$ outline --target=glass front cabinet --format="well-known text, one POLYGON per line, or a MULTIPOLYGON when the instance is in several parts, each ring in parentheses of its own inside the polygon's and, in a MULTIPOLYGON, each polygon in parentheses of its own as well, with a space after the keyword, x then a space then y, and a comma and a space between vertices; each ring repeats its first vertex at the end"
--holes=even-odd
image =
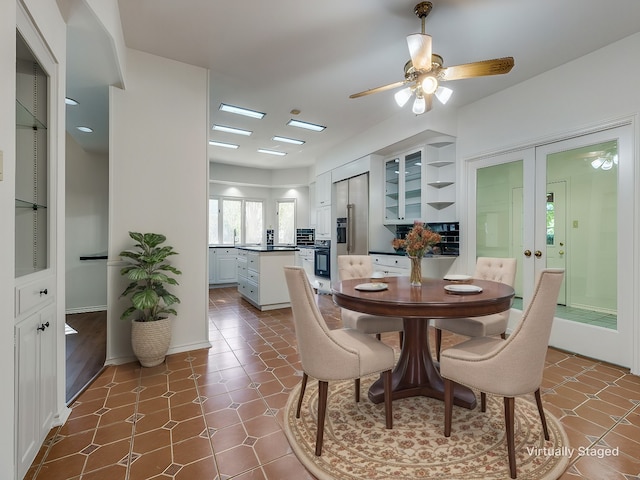
POLYGON ((421 220, 423 216, 422 184, 424 176, 423 158, 424 154, 423 149, 415 149, 393 157, 385 161, 384 175, 385 181, 385 197, 384 220, 385 224, 411 223, 416 220, 421 220))

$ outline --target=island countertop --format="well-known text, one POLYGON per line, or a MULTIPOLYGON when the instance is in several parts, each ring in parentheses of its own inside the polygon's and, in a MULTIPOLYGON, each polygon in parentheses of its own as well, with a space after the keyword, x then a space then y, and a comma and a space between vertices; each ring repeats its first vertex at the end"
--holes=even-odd
POLYGON ((299 248, 295 246, 283 246, 261 245, 255 245, 253 246, 236 246, 235 248, 242 250, 257 252, 261 253, 276 252, 285 252, 289 251, 294 252, 299 250, 299 248))

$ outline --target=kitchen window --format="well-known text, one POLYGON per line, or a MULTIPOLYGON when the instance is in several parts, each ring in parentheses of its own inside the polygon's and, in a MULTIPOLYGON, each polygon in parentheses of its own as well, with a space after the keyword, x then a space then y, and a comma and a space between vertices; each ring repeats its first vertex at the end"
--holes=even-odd
POLYGON ((258 244, 262 242, 262 236, 264 221, 264 202, 260 200, 255 200, 219 197, 209 199, 209 245, 258 244))
POLYGON ((295 199, 285 199, 276 201, 277 211, 276 210, 277 218, 277 243, 283 245, 291 245, 295 244, 295 218, 296 206, 295 199))

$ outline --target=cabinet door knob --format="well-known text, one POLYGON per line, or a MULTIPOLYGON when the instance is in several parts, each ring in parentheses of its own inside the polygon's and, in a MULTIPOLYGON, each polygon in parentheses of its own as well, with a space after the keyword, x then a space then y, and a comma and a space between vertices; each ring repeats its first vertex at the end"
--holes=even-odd
POLYGON ((50 326, 50 323, 48 322, 44 323, 46 324, 41 324, 38 328, 37 326, 37 330, 42 331, 43 331, 50 326))
POLYGON ((44 288, 46 289, 40 290, 39 294, 41 295, 39 296, 46 295, 48 294, 48 289, 44 288))

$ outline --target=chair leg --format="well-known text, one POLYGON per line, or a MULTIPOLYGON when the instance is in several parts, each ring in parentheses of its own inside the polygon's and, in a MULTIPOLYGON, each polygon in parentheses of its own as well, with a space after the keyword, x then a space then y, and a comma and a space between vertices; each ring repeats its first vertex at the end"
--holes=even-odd
POLYGON ((388 370, 383 372, 384 398, 385 409, 386 425, 386 429, 392 429, 393 427, 392 400, 391 396, 392 382, 392 370, 388 370))
POLYGON ((435 330, 435 344, 436 356, 438 363, 440 360, 440 356, 442 337, 442 330, 437 328, 435 330))
POLYGON ((500 335, 503 340, 507 339, 506 338, 506 332, 502 332, 500 335))
POLYGON ((515 450, 514 427, 514 411, 515 397, 504 397, 504 401, 505 421, 508 455, 510 471, 510 475, 512 479, 516 479, 516 461, 515 450))
POLYGON ((486 412, 486 394, 485 392, 481 392, 481 412, 486 412))
POLYGON ((404 340, 404 333, 405 332, 401 331, 399 333, 399 340, 400 348, 404 347, 403 346, 404 340))
POLYGON ((453 383, 450 379, 444 378, 444 396, 445 412, 445 416, 444 437, 450 437, 451 431, 452 416, 453 404, 453 383))
POLYGON ((541 398, 540 389, 538 388, 535 392, 536 403, 537 405, 543 429, 544 436, 545 440, 549 440, 549 436, 546 419, 543 407, 541 398))
POLYGON ((326 413, 328 390, 328 382, 324 381, 318 381, 318 410, 317 415, 318 417, 315 456, 321 456, 323 441, 324 428, 326 413))
POLYGON ((381 339, 381 333, 378 333, 375 335, 377 340, 380 341, 381 339))
POLYGON ((354 382, 355 386, 355 401, 357 404, 360 400, 360 378, 356 378, 354 382))
POLYGON ((308 379, 308 375, 307 374, 303 372, 301 386, 296 413, 296 418, 300 418, 301 408, 305 392, 308 379))

